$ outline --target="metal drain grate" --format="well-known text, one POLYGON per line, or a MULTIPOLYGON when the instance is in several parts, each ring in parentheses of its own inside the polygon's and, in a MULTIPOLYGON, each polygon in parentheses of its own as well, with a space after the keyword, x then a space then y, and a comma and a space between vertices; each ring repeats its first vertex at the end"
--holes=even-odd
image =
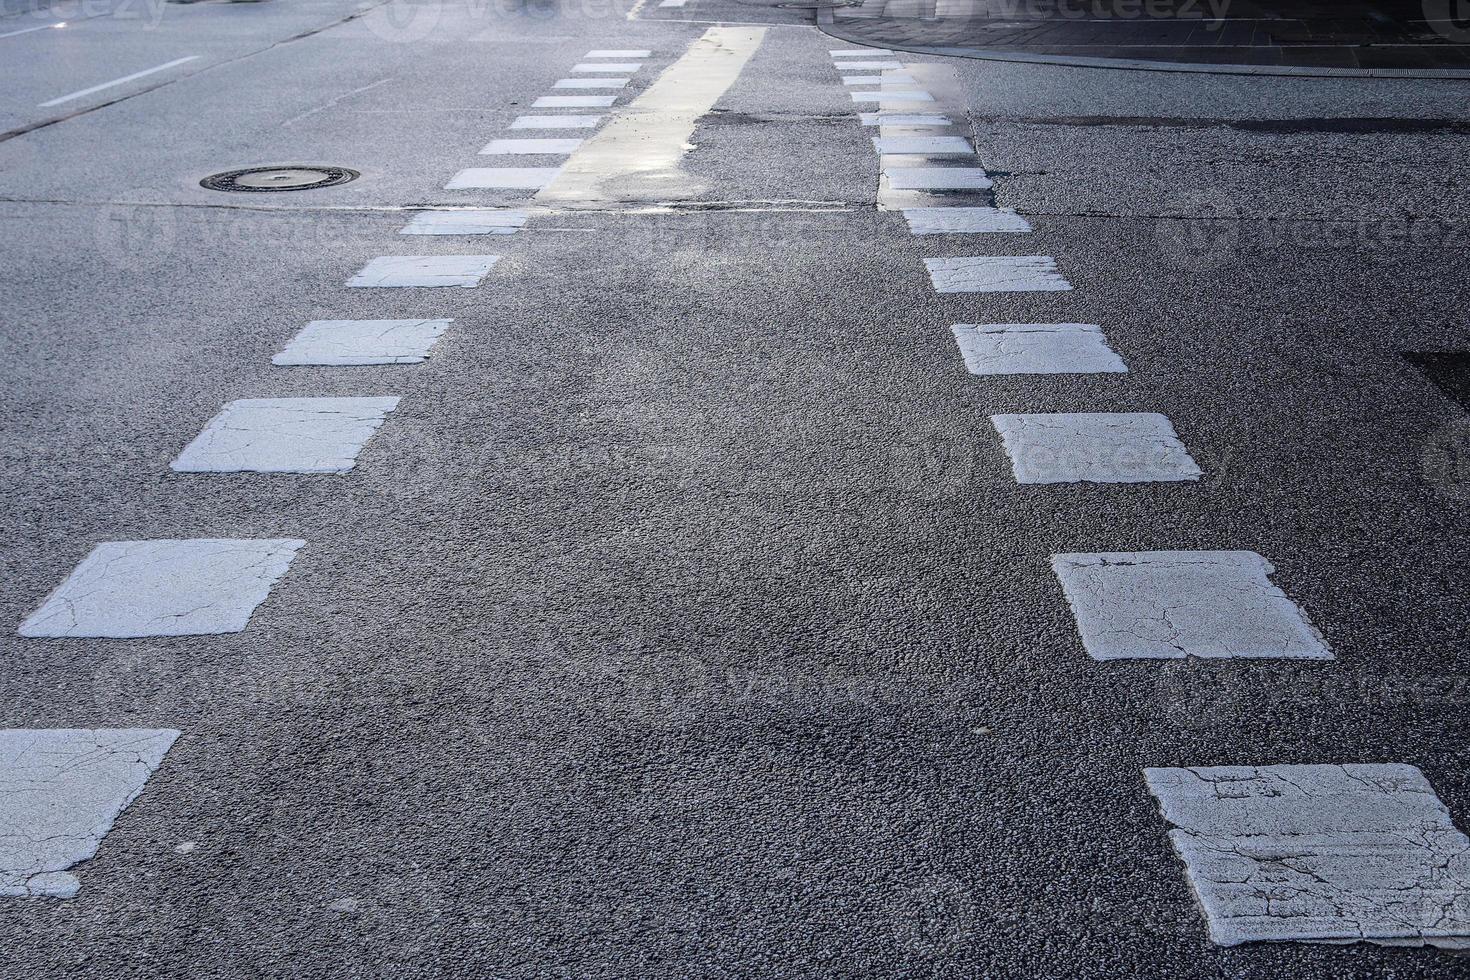
POLYGON ((1416 367, 1438 388, 1470 413, 1470 351, 1441 351, 1437 352, 1403 352, 1402 356, 1416 367))
POLYGON ((212 175, 200 181, 202 187, 213 190, 235 192, 272 192, 305 190, 338 185, 357 179, 360 175, 357 171, 338 167, 300 166, 287 166, 246 168, 212 175))

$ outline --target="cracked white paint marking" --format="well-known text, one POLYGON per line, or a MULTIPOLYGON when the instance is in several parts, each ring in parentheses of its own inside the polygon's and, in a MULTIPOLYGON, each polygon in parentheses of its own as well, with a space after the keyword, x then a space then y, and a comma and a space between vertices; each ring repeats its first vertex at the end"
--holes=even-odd
POLYGON ((1085 482, 1118 483, 1188 481, 1198 480, 1202 472, 1178 438, 1168 418, 1157 413, 996 414, 990 418, 1002 438, 1018 484, 1038 484, 1085 482))
POLYGON ((570 114, 566 115, 530 115, 517 117, 511 124, 509 128, 513 130, 540 129, 591 129, 596 127, 603 117, 599 115, 583 115, 570 114))
POLYGON ((275 365, 359 365, 420 363, 426 360, 434 343, 453 321, 448 319, 402 320, 325 320, 309 322, 272 361, 275 365))
POLYGON ((326 397, 310 398, 240 399, 227 403, 170 465, 177 472, 346 473, 353 468, 357 455, 400 400, 396 397, 326 397))
POLYGON ((1331 651, 1295 603, 1268 579, 1274 569, 1261 555, 1246 551, 1180 551, 1128 553, 1064 554, 1052 556, 1052 564, 1073 611, 1084 646, 1093 659, 1261 658, 1334 659, 1331 651))
POLYGON ((741 74, 767 34, 764 27, 712 27, 690 45, 687 51, 616 117, 571 156, 558 179, 537 194, 537 200, 589 204, 644 200, 670 201, 697 197, 707 185, 681 167, 699 119, 708 114, 741 74))
POLYGON ((445 186, 445 190, 482 189, 538 189, 549 185, 561 171, 559 167, 504 167, 500 168, 469 168, 459 171, 445 186))
POLYGON ((873 137, 874 149, 881 154, 904 154, 938 156, 974 156, 975 151, 969 140, 963 137, 950 136, 894 137, 873 137))
POLYGON ((588 59, 599 58, 648 58, 653 53, 649 50, 623 49, 598 49, 587 52, 583 57, 588 59))
POLYGON ((416 214, 399 233, 407 235, 512 235, 525 224, 527 217, 526 212, 500 209, 455 209, 426 211, 416 214))
POLYGON ((627 78, 567 78, 558 80, 553 85, 553 89, 621 89, 626 87, 631 79, 627 78))
POLYGON ((880 112, 863 112, 858 115, 863 126, 947 127, 953 125, 953 120, 946 115, 923 113, 896 113, 880 112))
POLYGON ((1029 233, 1032 229, 1028 222, 1013 210, 990 207, 928 207, 905 209, 903 213, 913 235, 993 233, 1029 233))
POLYGON ((347 283, 347 287, 362 288, 443 287, 476 288, 500 258, 499 256, 480 255, 476 256, 447 255, 443 256, 386 256, 373 259, 347 283))
POLYGON ((834 67, 840 71, 856 70, 869 71, 902 70, 905 66, 894 60, 847 60, 849 61, 834 62, 834 67))
POLYGON ((70 898, 77 894, 81 883, 69 869, 92 858, 119 815, 140 793, 180 733, 173 730, 119 729, 80 730, 0 729, 0 896, 70 898))
POLYGON ((1054 258, 1047 256, 974 256, 949 258, 928 258, 924 260, 934 287, 939 292, 997 292, 1064 291, 1073 288, 1058 271, 1054 258))
POLYGON ((611 107, 615 102, 617 97, 612 95, 606 96, 546 96, 538 98, 532 103, 532 108, 600 108, 611 107))
POLYGON ((1419 768, 1403 764, 1351 764, 1145 768, 1145 779, 1172 828, 1168 834, 1204 910, 1211 940, 1224 946, 1256 941, 1296 941, 1470 948, 1470 844, 1419 768))
POLYGON ((643 62, 585 62, 574 65, 570 70, 575 73, 627 73, 638 72, 643 66, 643 62))
POLYGON ((21 626, 18 634, 28 637, 95 637, 120 638, 222 634, 243 631, 256 607, 267 598, 274 583, 284 575, 304 541, 295 539, 164 539, 100 543, 21 626))
POLYGON ((866 102, 931 102, 935 100, 930 93, 920 90, 898 89, 881 89, 877 91, 856 91, 848 93, 853 102, 861 103, 866 102))
POLYGON ((992 184, 987 173, 983 168, 964 167, 891 167, 882 171, 891 190, 982 190, 991 188, 992 184))
POLYGON ((1089 324, 954 324, 952 330, 968 370, 976 375, 1090 373, 1124 373, 1128 369, 1118 355, 1110 349, 1100 327, 1089 324))
POLYGON ((483 155, 536 155, 540 154, 563 155, 570 154, 580 147, 584 140, 580 138, 533 138, 529 139, 495 139, 478 152, 483 155))

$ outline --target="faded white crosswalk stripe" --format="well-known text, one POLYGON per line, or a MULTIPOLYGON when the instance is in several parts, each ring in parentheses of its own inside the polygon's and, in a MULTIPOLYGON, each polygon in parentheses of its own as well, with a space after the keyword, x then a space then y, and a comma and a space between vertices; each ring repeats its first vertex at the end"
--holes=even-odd
POLYGON ((1247 551, 1161 551, 1132 553, 1057 554, 1051 562, 1073 612, 1084 647, 1094 660, 1209 658, 1333 659, 1333 654, 1299 607, 1268 578, 1275 569, 1260 555, 1247 551))
POLYGON ((911 233, 917 235, 998 233, 1028 233, 1032 230, 1029 222, 1011 209, 987 207, 952 206, 941 207, 907 208, 903 212, 911 233))
POLYGON ((988 173, 983 168, 967 167, 884 167, 882 173, 888 187, 895 190, 987 190, 993 186, 988 173))
POLYGON ((952 330, 968 371, 977 375, 1058 374, 1066 373, 1124 373, 1128 370, 1121 358, 1109 347, 1100 327, 1089 324, 1061 323, 1057 324, 954 324, 952 330))
POLYGON ((525 212, 505 209, 472 208, 419 211, 399 233, 404 235, 425 236, 482 235, 512 235, 523 227, 528 217, 525 212))
POLYGON ((0 896, 70 899, 79 893, 81 882, 71 869, 92 858, 117 819, 140 794, 181 732, 169 729, 0 729, 0 896))
POLYGON ((613 106, 616 101, 616 96, 545 96, 537 98, 532 104, 532 108, 604 108, 613 106))
POLYGON ((1055 259, 1049 256, 967 256, 923 259, 937 292, 1003 292, 1066 291, 1072 288, 1057 269, 1055 259))
POLYGON ((271 362, 280 366, 321 365, 336 366, 421 363, 427 359, 433 345, 452 323, 451 319, 389 319, 385 320, 319 320, 309 322, 271 362))
POLYGON ((514 119, 509 128, 513 130, 540 129, 587 129, 596 128, 602 119, 602 115, 582 115, 569 114, 548 116, 542 115, 521 116, 514 119))
POLYGON ((191 472, 345 473, 353 469, 358 453, 400 401, 396 396, 374 397, 252 398, 228 402, 171 464, 173 471, 191 472))
POLYGON ((1018 484, 1091 483, 1131 483, 1199 480, 1202 473, 1164 415, 1153 413, 994 414, 990 419, 1001 437, 1018 484))
POLYGON ((553 85, 553 89, 621 89, 626 87, 631 80, 627 78, 564 78, 556 81, 553 85))
POLYGON ((1148 768, 1143 775, 1171 828, 1168 835, 1205 914, 1211 940, 1224 946, 1261 941, 1354 942, 1470 949, 1470 843, 1421 771, 1410 764, 1340 764, 1148 768))
POLYGON ((296 539, 167 539, 100 543, 20 627, 20 636, 120 638, 222 634, 243 631, 255 609, 266 599, 274 583, 284 575, 304 541, 296 539))
POLYGON ((375 258, 345 284, 352 288, 456 287, 461 288, 476 288, 501 257, 493 255, 448 255, 444 256, 387 256, 375 258))
POLYGON ((548 186, 561 171, 561 167, 521 167, 517 168, 467 168, 456 173, 445 186, 445 190, 478 189, 522 189, 533 190, 548 186))

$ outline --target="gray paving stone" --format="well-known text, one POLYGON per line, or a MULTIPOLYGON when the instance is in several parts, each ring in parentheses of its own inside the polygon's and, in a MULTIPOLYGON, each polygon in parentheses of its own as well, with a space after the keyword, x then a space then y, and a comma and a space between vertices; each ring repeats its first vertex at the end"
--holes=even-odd
POLYGON ((972 256, 947 258, 928 258, 924 260, 935 289, 940 292, 999 292, 1066 291, 1072 288, 1056 268, 1055 260, 1048 256, 972 256))
POLYGON ((1032 230, 1030 224, 1013 210, 990 207, 955 207, 908 208, 903 212, 911 233, 916 235, 994 233, 1027 233, 1032 230))
POLYGON ((253 611, 268 595, 273 584, 285 574, 295 554, 306 542, 295 539, 168 539, 100 543, 20 627, 19 634, 28 637, 95 637, 120 638, 219 634, 244 631, 253 611))
POLYGON ((447 319, 395 320, 324 320, 309 322, 271 362, 279 366, 324 365, 336 366, 419 363, 426 360, 434 343, 453 321, 447 319))
POLYGON ((1156 413, 1060 413, 995 415, 990 418, 1002 438, 1018 484, 1038 484, 1085 482, 1118 483, 1189 481, 1200 479, 1201 471, 1177 437, 1169 419, 1156 413))
POLYGON ((968 370, 977 375, 1050 374, 1075 373, 1124 373, 1128 369, 1118 355, 1110 349, 1100 327, 1088 324, 955 324, 952 330, 968 370))
POLYGON ((177 472, 345 473, 353 469, 357 455, 400 400, 396 397, 320 397, 300 398, 240 399, 227 403, 170 465, 177 472))
MULTIPOLYGON (((1292 941, 1470 948, 1470 841, 1457 827, 1422 772, 1412 765, 1384 764, 1233 766, 1145 769, 1146 782, 1172 828, 1168 834, 1204 911, 1211 939, 1221 946, 1260 941, 1292 941)), ((1447 963, 1445 977, 1456 971, 1447 963)))
POLYGON ((528 217, 526 212, 502 209, 463 208, 459 209, 431 210, 418 212, 402 230, 399 234, 426 236, 480 235, 510 235, 523 227, 528 217))
POLYGON ((475 289, 498 261, 500 256, 482 255, 448 255, 444 256, 386 256, 373 259, 345 285, 354 288, 456 287, 475 289))
POLYGON ((120 814, 138 796, 180 733, 164 729, 0 729, 0 896, 70 898, 78 893, 81 881, 69 870, 92 857, 120 814))
POLYGON ((1268 579, 1273 567, 1260 555, 1247 551, 1165 551, 1132 553, 1058 554, 1051 561, 1072 609, 1087 653, 1097 660, 1135 659, 1238 658, 1333 659, 1333 654, 1296 604, 1268 579))

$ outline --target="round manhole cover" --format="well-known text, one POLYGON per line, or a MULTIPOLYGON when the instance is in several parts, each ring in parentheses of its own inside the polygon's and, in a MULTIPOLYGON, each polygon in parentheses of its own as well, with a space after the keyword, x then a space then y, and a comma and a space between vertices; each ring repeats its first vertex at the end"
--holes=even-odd
POLYGON ((221 191, 260 192, 305 190, 342 184, 356 179, 360 174, 353 170, 337 167, 297 166, 247 168, 225 172, 204 178, 200 183, 204 188, 221 191))

